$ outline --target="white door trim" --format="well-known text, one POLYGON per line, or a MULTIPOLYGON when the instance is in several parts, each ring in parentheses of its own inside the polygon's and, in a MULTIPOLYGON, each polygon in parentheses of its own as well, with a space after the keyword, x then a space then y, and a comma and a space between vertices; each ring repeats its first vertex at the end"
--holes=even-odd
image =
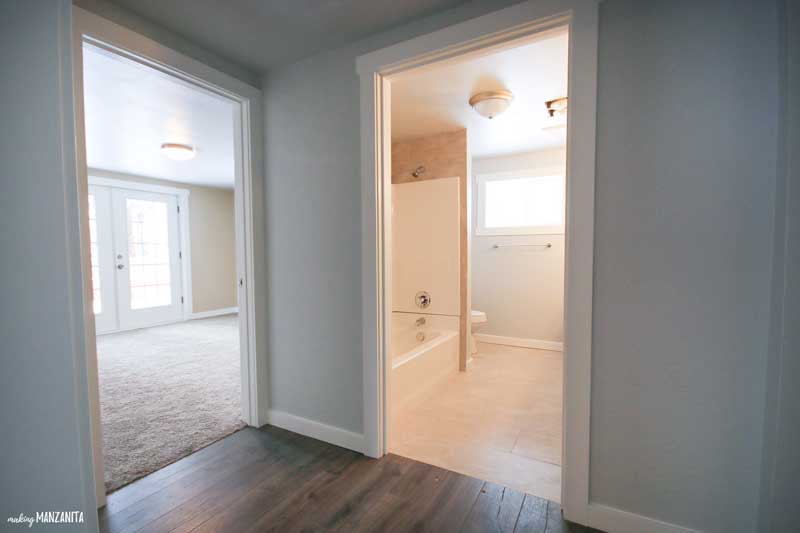
POLYGON ((365 454, 378 458, 386 453, 386 420, 387 358, 391 310, 389 288, 390 251, 387 247, 391 174, 390 106, 390 78, 394 74, 466 54, 480 54, 515 45, 522 39, 558 27, 569 25, 569 89, 570 109, 567 142, 567 161, 564 373, 564 465, 562 469, 562 508, 567 519, 584 524, 589 523, 589 460, 594 208, 596 95, 597 71, 598 4, 595 0, 531 0, 361 56, 357 60, 361 91, 362 237, 362 276, 364 435, 365 454))
POLYGON ((226 98, 238 105, 240 112, 234 115, 234 130, 237 151, 235 161, 236 256, 239 275, 240 344, 242 355, 242 401, 243 421, 252 426, 262 426, 268 419, 268 391, 266 347, 262 324, 266 323, 266 260, 264 230, 263 157, 261 99, 260 90, 139 34, 80 8, 72 6, 72 53, 77 172, 78 176, 78 211, 74 217, 80 221, 81 247, 83 274, 84 322, 92 429, 95 487, 99 507, 105 504, 103 477, 96 346, 89 340, 95 337, 94 319, 91 306, 90 260, 88 250, 88 172, 85 146, 82 44, 88 42, 175 77, 196 87, 226 98))

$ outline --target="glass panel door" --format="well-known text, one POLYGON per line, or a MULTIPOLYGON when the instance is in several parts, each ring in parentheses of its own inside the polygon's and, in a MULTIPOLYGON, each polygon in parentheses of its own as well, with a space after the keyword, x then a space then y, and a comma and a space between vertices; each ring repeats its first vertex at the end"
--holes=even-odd
POLYGON ((172 195, 122 189, 113 189, 115 264, 120 329, 128 329, 181 320, 182 314, 178 235, 177 198, 172 195))
POLYGON ((103 186, 89 186, 89 221, 92 287, 92 299, 95 318, 96 334, 103 334, 117 329, 117 309, 115 279, 113 257, 112 219, 111 210, 111 189, 103 186))

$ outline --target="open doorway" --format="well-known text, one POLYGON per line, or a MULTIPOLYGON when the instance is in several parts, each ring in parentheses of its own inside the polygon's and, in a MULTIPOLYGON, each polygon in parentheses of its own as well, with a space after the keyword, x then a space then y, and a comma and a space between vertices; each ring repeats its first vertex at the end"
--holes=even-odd
POLYGON ((391 291, 392 313, 388 383, 388 451, 511 487, 553 501, 560 501, 563 400, 563 341, 567 79, 569 38, 566 26, 477 57, 466 56, 398 74, 391 79, 391 291))
POLYGON ((86 348, 96 495, 100 507, 106 504, 106 493, 219 439, 244 425, 261 426, 266 419, 266 367, 258 362, 262 347, 255 323, 263 317, 263 287, 257 274, 264 270, 263 209, 260 148, 260 91, 134 32, 78 8, 73 8, 73 71, 85 332, 86 348))
MULTIPOLYGON (((528 2, 360 56, 356 62, 360 77, 362 172, 362 203, 363 305, 364 451, 373 458, 388 454, 391 440, 391 345, 393 340, 392 247, 392 168, 391 109, 393 80, 404 73, 419 69, 434 68, 450 61, 478 57, 518 46, 559 28, 568 28, 568 122, 566 141, 563 355, 561 506, 566 519, 580 523, 591 523, 595 512, 599 524, 606 509, 589 504, 590 395, 593 282, 597 59, 597 5, 567 0, 557 5, 528 2)), ((464 341, 466 312, 459 316, 459 367, 466 368, 467 354, 464 341)), ((452 176, 472 176, 470 169, 452 176)))
POLYGON ((88 211, 92 276, 92 302, 95 321, 105 489, 111 492, 243 427, 241 362, 235 217, 235 102, 93 44, 83 43, 83 81, 86 149, 88 172, 88 211))

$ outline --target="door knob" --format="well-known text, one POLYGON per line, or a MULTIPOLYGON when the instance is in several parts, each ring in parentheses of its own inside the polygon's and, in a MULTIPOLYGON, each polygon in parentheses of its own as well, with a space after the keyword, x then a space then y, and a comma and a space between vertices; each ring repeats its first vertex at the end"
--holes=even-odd
POLYGON ((124 269, 124 264, 118 264, 117 267, 118 270, 120 270, 124 269))

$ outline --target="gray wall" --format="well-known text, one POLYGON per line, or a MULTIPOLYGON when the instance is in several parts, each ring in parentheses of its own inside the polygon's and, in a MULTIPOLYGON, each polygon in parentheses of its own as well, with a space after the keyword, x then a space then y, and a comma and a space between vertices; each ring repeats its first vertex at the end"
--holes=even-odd
POLYGON ((214 52, 201 47, 165 28, 159 24, 121 6, 105 0, 73 0, 74 5, 86 10, 147 37, 183 54, 236 78, 254 87, 258 87, 260 83, 258 74, 214 52))
POLYGON ((781 130, 775 225, 775 258, 773 268, 772 324, 769 363, 767 369, 767 394, 762 475, 762 492, 759 531, 776 533, 796 529, 800 519, 800 508, 797 504, 797 496, 800 492, 800 332, 800 321, 800 154, 797 149, 800 144, 800 31, 800 2, 782 2, 782 40, 785 47, 780 66, 783 84, 781 98, 783 122, 781 130))
MULTIPOLYGON (((776 169, 777 83, 776 3, 772 2, 606 0, 601 5, 599 76, 592 453, 592 498, 599 502, 663 520, 712 531, 752 531, 755 527, 759 484, 772 249, 770 239, 776 169)), ((272 407, 353 431, 361 432, 359 149, 359 86, 354 70, 355 56, 501 6, 487 3, 467 7, 275 70, 264 79, 265 101, 272 407)))
POLYGON ((608 0, 601 5, 599 53, 592 401, 591 500, 704 531, 754 531, 756 522, 759 485, 772 250, 771 233, 776 172, 778 100, 776 3, 763 1, 664 1, 608 0))
POLYGON ((0 411, 0 512, 1 528, 13 528, 5 522, 8 517, 48 510, 83 511, 86 522, 72 530, 97 530, 92 471, 83 327, 70 321, 82 315, 80 300, 81 281, 78 221, 67 216, 67 206, 77 212, 77 196, 70 59, 71 5, 68 1, 33 2, 5 0, 0 3, 0 63, 3 69, 0 90, 2 125, 0 132, 0 275, 0 411))
POLYGON ((359 81, 355 71, 355 59, 358 55, 480 15, 514 2, 482 1, 466 5, 374 37, 270 72, 262 81, 265 98, 265 147, 269 315, 270 407, 361 434, 362 430, 361 275, 359 81))

